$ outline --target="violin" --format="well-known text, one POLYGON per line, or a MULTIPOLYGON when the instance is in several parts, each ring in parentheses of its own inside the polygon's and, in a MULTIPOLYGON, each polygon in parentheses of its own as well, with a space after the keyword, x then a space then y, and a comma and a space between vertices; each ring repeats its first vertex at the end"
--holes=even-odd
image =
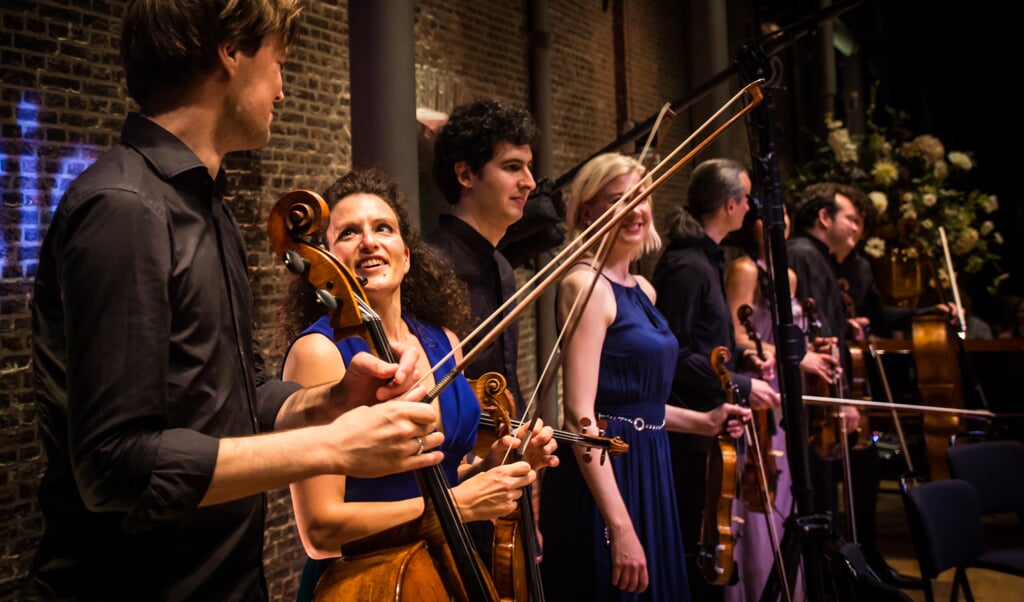
MULTIPOLYGON (((538 562, 539 547, 532 501, 532 486, 526 486, 514 512, 495 520, 493 538, 491 572, 497 592, 502 600, 543 602, 544 594, 538 562)), ((470 383, 481 405, 482 411, 492 416, 499 425, 497 432, 508 435, 516 431, 510 416, 516 415, 515 399, 508 390, 504 376, 495 372, 487 372, 477 379, 470 379, 470 383)))
MULTIPOLYGON (((462 521, 445 476, 438 464, 416 471, 416 477, 424 497, 424 512, 418 519, 346 544, 346 555, 327 569, 315 588, 314 595, 317 600, 385 599, 390 600, 457 600, 461 602, 495 601, 499 599, 495 586, 482 562, 462 521)), ((329 253, 312 242, 312 237, 326 226, 330 209, 317 193, 296 189, 279 198, 268 219, 268 234, 272 245, 290 271, 302 277, 316 289, 318 298, 330 315, 336 338, 355 335, 363 337, 377 355, 389 361, 397 361, 378 316, 368 304, 362 285, 348 269, 329 253)), ((423 401, 430 402, 453 378, 441 379, 423 401)))
MULTIPOLYGON (((771 409, 752 409, 752 427, 755 433, 756 448, 747 453, 741 481, 744 502, 751 512, 764 513, 774 506, 780 472, 776 460, 777 453, 773 450, 772 441, 774 426, 774 418, 771 409)), ((738 308, 737 315, 749 338, 754 342, 757 355, 761 360, 765 359, 762 341, 751 321, 754 309, 745 303, 738 308)))
MULTIPOLYGON (((807 408, 809 441, 812 451, 823 460, 836 460, 842 458, 842 444, 840 432, 843 421, 838 407, 832 408, 811 406, 807 408)), ((826 380, 815 374, 805 375, 804 392, 808 395, 831 397, 846 397, 845 381, 841 379, 841 370, 837 368, 835 377, 831 380, 826 380)), ((810 297, 801 302, 807 322, 807 336, 812 348, 820 348, 822 325, 816 309, 815 301, 810 297)), ((839 347, 833 344, 827 349, 839 361, 839 347)))
MULTIPOLYGON (((871 392, 870 383, 866 376, 865 356, 871 357, 870 351, 866 349, 869 344, 868 333, 865 329, 865 337, 857 342, 857 346, 849 348, 851 356, 851 371, 849 392, 850 398, 872 400, 873 396, 871 392)), ((869 416, 867 411, 861 411, 860 420, 854 435, 853 448, 858 450, 865 449, 872 444, 869 416)), ((848 293, 850 283, 844 278, 839 278, 838 282, 840 287, 840 293, 847 319, 853 319, 857 318, 856 309, 852 298, 848 293)))
MULTIPOLYGON (((502 390, 505 380, 500 374, 489 372, 476 379, 469 379, 481 404, 482 413, 478 427, 478 437, 473 453, 479 456, 485 455, 496 440, 517 430, 527 422, 512 418, 516 414, 514 402, 509 393, 495 393, 502 390)), ((599 462, 603 465, 608 457, 613 457, 629 451, 629 445, 619 436, 609 438, 602 435, 606 422, 598 421, 598 434, 594 435, 584 432, 577 433, 558 429, 553 430, 553 438, 561 444, 577 445, 587 450, 583 461, 591 461, 590 451, 595 449, 600 451, 599 462)), ((585 431, 588 425, 582 425, 585 431)))
MULTIPOLYGON (((705 580, 712 585, 727 585, 735 583, 738 577, 733 556, 734 547, 732 506, 736 493, 738 480, 736 447, 731 437, 723 432, 716 436, 715 444, 709 448, 706 473, 706 494, 698 556, 698 564, 705 580)), ((726 367, 731 355, 727 347, 719 346, 713 349, 710 355, 710 363, 718 376, 728 403, 735 403, 739 396, 736 385, 726 367)))
MULTIPOLYGON (((845 511, 850 541, 857 544, 856 520, 855 516, 852 473, 850 459, 851 437, 856 437, 856 432, 849 433, 839 407, 826 409, 813 406, 807 409, 808 419, 809 441, 816 454, 824 460, 841 460, 844 475, 845 511)), ((827 383, 826 390, 831 397, 848 398, 848 388, 843 373, 838 344, 832 343, 828 349, 837 361, 837 368, 831 381, 827 383)), ((816 344, 820 341, 822 325, 813 299, 809 298, 802 304, 810 326, 807 338, 816 344)), ((818 383, 817 390, 821 389, 822 378, 816 376, 809 380, 813 383, 818 383)))

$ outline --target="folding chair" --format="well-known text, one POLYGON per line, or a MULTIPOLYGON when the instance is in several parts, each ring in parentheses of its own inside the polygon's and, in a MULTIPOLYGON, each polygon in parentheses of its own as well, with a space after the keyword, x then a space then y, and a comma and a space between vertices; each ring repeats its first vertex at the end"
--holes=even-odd
POLYGON ((968 602, 974 601, 965 569, 982 568, 1024 577, 1024 548, 1018 548, 986 551, 980 501, 972 485, 963 479, 940 480, 913 485, 908 479, 901 479, 900 484, 905 509, 922 577, 927 602, 934 602, 931 581, 950 568, 955 568, 951 601, 956 602, 960 590, 968 602))

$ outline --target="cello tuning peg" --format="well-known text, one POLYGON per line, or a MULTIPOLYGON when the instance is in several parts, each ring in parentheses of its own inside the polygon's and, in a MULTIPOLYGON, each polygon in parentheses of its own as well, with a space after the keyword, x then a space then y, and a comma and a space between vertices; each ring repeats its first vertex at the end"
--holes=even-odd
POLYGON ((606 420, 598 420, 596 424, 598 429, 598 434, 603 437, 607 428, 608 424, 606 420))
POLYGON ((284 262, 289 271, 296 275, 300 275, 304 273, 308 266, 307 262, 294 250, 287 250, 284 255, 284 262))
POLYGON ((323 289, 317 289, 316 294, 319 302, 323 304, 326 309, 331 313, 335 312, 338 307, 338 302, 336 297, 335 297, 329 292, 323 289))

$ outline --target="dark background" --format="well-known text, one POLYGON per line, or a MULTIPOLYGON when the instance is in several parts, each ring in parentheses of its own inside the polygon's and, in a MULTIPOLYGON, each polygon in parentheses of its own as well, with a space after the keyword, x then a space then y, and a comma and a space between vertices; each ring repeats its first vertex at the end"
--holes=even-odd
MULTIPOLYGON (((1004 320, 1006 298, 1024 295, 1024 195, 1020 181, 1024 166, 1024 120, 1019 113, 1022 103, 1018 90, 1024 83, 1024 9, 1019 4, 984 0, 962 3, 880 0, 868 0, 857 3, 836 2, 832 5, 852 5, 838 17, 856 42, 860 60, 850 60, 836 53, 840 99, 855 91, 866 104, 870 85, 878 81, 878 104, 905 112, 909 117, 907 124, 915 134, 933 134, 943 142, 947 152, 954 150, 970 152, 976 163, 967 186, 998 196, 1000 209, 991 217, 1005 240, 1000 266, 990 266, 975 275, 961 274, 960 287, 972 293, 976 314, 995 324, 1004 320), (1003 271, 1011 276, 1000 285, 998 297, 989 294, 985 288, 1003 271), (851 91, 851 80, 859 89, 851 91)), ((819 90, 813 81, 806 81, 792 92, 803 96, 791 118, 792 151, 798 158, 813 149, 812 131, 821 133, 820 112, 800 109, 814 107, 819 90)), ((758 5, 761 20, 773 20, 784 26, 798 24, 821 9, 820 2, 766 2, 758 5)), ((798 40, 789 52, 788 63, 798 71, 820 51, 820 40, 811 35, 798 40)), ((836 100, 836 116, 851 124, 844 102, 836 100)))

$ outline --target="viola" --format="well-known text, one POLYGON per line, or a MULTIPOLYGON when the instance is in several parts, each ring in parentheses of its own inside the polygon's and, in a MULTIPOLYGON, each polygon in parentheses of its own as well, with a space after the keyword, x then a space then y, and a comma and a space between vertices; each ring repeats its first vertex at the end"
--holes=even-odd
MULTIPOLYGON (((736 447, 731 437, 722 431, 715 438, 715 443, 709 448, 706 473, 706 494, 698 556, 698 564, 706 581, 714 585, 726 585, 735 583, 737 577, 733 555, 734 546, 732 505, 736 495, 738 480, 736 447)), ((735 403, 739 396, 726 365, 732 355, 726 347, 718 346, 713 349, 710 355, 710 363, 718 376, 728 403, 735 403)))
MULTIPOLYGON (((764 513, 770 510, 774 505, 780 471, 776 459, 779 454, 774 451, 772 443, 774 419, 771 409, 752 409, 752 426, 754 434, 755 449, 748 450, 741 479, 743 498, 748 509, 752 512, 764 513)), ((738 308, 737 315, 749 338, 754 342, 757 355, 761 360, 765 359, 762 341, 752 323, 753 308, 745 303, 738 308)))
MULTIPOLYGON (((373 586, 371 599, 458 600, 462 602, 495 601, 499 599, 494 585, 482 562, 462 521, 445 476, 438 464, 416 471, 416 477, 424 497, 424 513, 416 520, 347 544, 345 557, 328 568, 315 589, 316 599, 368 599, 366 590, 355 589, 365 582, 371 566, 385 574, 374 576, 391 587, 373 586)), ((354 335, 363 337, 378 356, 390 361, 397 361, 378 316, 369 305, 361 284, 350 271, 328 252, 312 243, 312 236, 325 228, 329 213, 327 205, 317 193, 295 189, 279 198, 268 219, 268 232, 271 244, 290 270, 310 283, 329 314, 336 338, 354 335)), ((453 378, 440 380, 423 401, 430 402, 453 378)))

